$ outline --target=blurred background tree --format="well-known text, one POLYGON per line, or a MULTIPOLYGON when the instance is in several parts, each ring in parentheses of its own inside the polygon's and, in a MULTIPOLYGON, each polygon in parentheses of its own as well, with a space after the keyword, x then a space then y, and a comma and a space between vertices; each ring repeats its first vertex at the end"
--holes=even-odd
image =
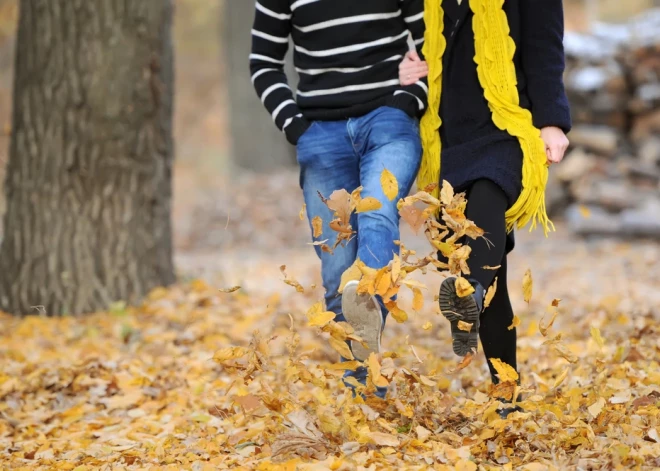
POLYGON ((69 0, 21 0, 17 34, 12 132, 5 187, 7 204, 0 255, 0 309, 19 314, 34 312, 33 305, 40 304, 47 313, 76 314, 102 310, 116 300, 136 301, 154 287, 174 282, 170 215, 173 155, 172 134, 173 64, 171 36, 172 1, 139 1, 73 2, 69 0))

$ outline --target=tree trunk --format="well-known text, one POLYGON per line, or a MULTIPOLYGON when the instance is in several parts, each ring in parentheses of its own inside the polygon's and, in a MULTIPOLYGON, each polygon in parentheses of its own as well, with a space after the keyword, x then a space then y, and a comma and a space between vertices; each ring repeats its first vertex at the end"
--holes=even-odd
MULTIPOLYGON (((225 6, 223 30, 223 42, 225 46, 226 80, 229 97, 229 115, 232 155, 232 160, 237 167, 260 172, 268 172, 296 165, 295 148, 288 143, 283 133, 278 130, 256 94, 252 85, 248 59, 251 47, 251 31, 255 8, 254 2, 246 0, 225 0, 225 6)), ((286 69, 290 82, 296 77, 289 54, 286 69)), ((295 91, 295 83, 289 83, 295 91)))
POLYGON ((12 134, 5 189, 7 197, 4 239, 0 248, 0 309, 17 314, 35 313, 35 306, 51 315, 87 313, 107 308, 110 303, 121 300, 136 302, 153 287, 173 283, 171 219, 173 64, 171 37, 172 0, 21 0, 17 41, 12 134))

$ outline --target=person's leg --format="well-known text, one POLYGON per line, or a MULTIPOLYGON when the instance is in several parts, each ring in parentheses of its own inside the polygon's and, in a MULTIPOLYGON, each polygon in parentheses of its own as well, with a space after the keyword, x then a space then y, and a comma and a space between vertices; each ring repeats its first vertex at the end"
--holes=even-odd
POLYGON ((498 185, 489 180, 482 179, 474 182, 467 192, 467 200, 466 217, 474 222, 479 227, 485 231, 485 237, 476 240, 468 239, 466 243, 472 248, 468 262, 471 274, 466 275, 475 289, 473 296, 459 297, 456 291, 454 277, 447 278, 440 288, 440 308, 446 318, 450 321, 453 341, 453 351, 460 356, 464 356, 477 348, 480 317, 483 307, 484 294, 491 284, 496 274, 492 268, 500 264, 506 251, 507 241, 505 218, 508 202, 506 195, 498 185), (471 330, 465 331, 459 327, 461 321, 472 325, 471 330))
MULTIPOLYGON (((320 192, 326 199, 336 190, 344 189, 350 193, 359 186, 359 159, 353 150, 347 131, 345 120, 335 122, 315 122, 301 138, 297 147, 297 156, 301 174, 301 182, 310 228, 315 217, 319 217, 322 222, 322 233, 314 238, 314 242, 327 240, 326 245, 333 247, 338 235, 329 225, 334 218, 333 213, 319 197, 320 192)), ((357 252, 357 240, 355 236, 349 243, 338 245, 332 254, 323 251, 318 245, 314 247, 321 261, 322 280, 325 291, 326 310, 336 313, 336 321, 344 321, 341 298, 338 292, 341 274, 354 263, 357 252)), ((353 216, 351 223, 353 230, 357 230, 357 218, 353 216)))
POLYGON ((496 292, 490 304, 482 313, 479 331, 481 341, 491 374, 492 380, 496 385, 499 381, 496 376, 496 372, 489 359, 497 358, 517 370, 517 358, 516 354, 517 340, 516 328, 509 330, 513 322, 514 315, 507 287, 507 259, 505 255, 501 262, 501 266, 495 273, 497 280, 496 292))
POLYGON ((367 266, 377 269, 388 265, 395 253, 399 253, 400 249, 394 242, 400 240, 398 200, 408 195, 416 177, 421 160, 422 150, 418 122, 399 109, 382 107, 357 120, 348 122, 354 145, 360 152, 360 182, 363 187, 362 197, 375 197, 383 204, 379 210, 358 214, 358 223, 360 230, 358 236, 358 256, 367 266), (398 184, 398 193, 391 201, 384 193, 381 182, 381 174, 386 169, 393 174, 398 184))

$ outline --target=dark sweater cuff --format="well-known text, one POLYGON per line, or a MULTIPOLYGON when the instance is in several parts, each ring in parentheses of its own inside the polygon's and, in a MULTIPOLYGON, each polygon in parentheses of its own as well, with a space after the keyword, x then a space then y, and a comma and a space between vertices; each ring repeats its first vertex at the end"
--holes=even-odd
POLYGON ((532 113, 533 115, 533 121, 536 128, 541 129, 548 127, 559 127, 564 133, 568 134, 572 127, 572 123, 569 109, 563 107, 551 106, 534 108, 532 113))
POLYGON ((410 116, 412 118, 420 118, 424 111, 419 109, 419 104, 418 100, 410 94, 406 93, 400 93, 389 98, 387 102, 387 106, 400 109, 410 116))
POLYGON ((295 118, 285 129, 285 134, 288 142, 295 146, 300 138, 307 130, 311 126, 311 122, 303 117, 299 118, 295 118))

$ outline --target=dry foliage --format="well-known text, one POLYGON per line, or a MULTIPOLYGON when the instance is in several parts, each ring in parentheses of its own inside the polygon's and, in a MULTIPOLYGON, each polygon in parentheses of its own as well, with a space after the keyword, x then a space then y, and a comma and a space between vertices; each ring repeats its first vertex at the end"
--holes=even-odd
MULTIPOLYGON (((82 318, 15 318, 0 314, 0 462, 4 468, 81 470, 158 469, 326 470, 385 469, 485 470, 652 469, 660 466, 660 369, 657 362, 660 328, 651 316, 639 312, 633 320, 613 307, 569 306, 586 314, 564 334, 553 326, 567 314, 555 299, 538 324, 515 318, 512 327, 519 326, 522 379, 510 366, 492 358, 501 383, 489 387, 480 356, 467 355, 459 365, 452 353, 425 348, 419 344, 437 338, 437 328, 447 327, 424 297, 434 295, 410 274, 440 267, 462 276, 469 253, 460 242, 462 236, 480 237, 483 233, 464 217, 465 200, 445 185, 439 201, 424 191, 398 202, 403 216, 417 230, 423 230, 432 247, 448 256, 449 264, 440 263, 432 254, 420 256, 402 246, 401 254, 387 267, 376 271, 358 261, 341 280, 359 279, 359 290, 384 296, 396 321, 406 321, 415 345, 410 340, 387 343, 394 350, 370 356, 364 365, 356 361, 337 363, 338 351, 350 359, 345 340, 360 340, 347 324, 339 322, 281 267, 286 286, 269 298, 255 296, 238 287, 216 287, 199 280, 169 289, 157 289, 136 309, 117 304, 108 312, 82 318), (364 397, 354 397, 340 380, 345 371, 365 366, 369 374, 364 397), (524 409, 503 421, 497 412, 500 398, 509 398, 524 409), (389 386, 389 399, 383 402, 372 394, 376 386, 389 386), (408 295, 417 314, 408 316, 399 301, 408 295), (442 224, 432 217, 440 213, 442 224)), ((326 201, 335 207, 338 231, 349 235, 350 215, 359 208, 361 198, 346 194, 326 201)), ((529 309, 538 309, 539 302, 532 300, 529 309)))

